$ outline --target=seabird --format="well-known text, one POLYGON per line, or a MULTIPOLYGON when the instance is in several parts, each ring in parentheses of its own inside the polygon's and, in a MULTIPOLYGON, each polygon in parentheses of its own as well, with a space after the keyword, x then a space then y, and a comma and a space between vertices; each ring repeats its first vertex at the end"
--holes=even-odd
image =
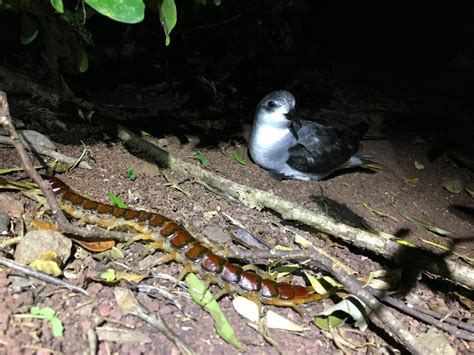
POLYGON ((320 180, 337 170, 361 166, 372 163, 361 156, 356 154, 359 148, 359 141, 368 129, 367 124, 362 122, 342 129, 325 125, 302 119, 295 114, 295 98, 290 92, 282 90, 272 92, 265 96, 260 102, 257 107, 254 121, 250 135, 249 146, 249 151, 253 161, 268 171, 271 176, 278 179, 320 180))

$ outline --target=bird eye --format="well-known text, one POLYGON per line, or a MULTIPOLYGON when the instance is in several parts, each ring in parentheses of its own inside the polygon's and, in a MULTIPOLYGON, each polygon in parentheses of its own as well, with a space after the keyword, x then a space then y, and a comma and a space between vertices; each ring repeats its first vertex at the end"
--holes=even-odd
POLYGON ((268 107, 271 108, 275 107, 276 105, 277 104, 273 101, 269 101, 267 104, 268 107))

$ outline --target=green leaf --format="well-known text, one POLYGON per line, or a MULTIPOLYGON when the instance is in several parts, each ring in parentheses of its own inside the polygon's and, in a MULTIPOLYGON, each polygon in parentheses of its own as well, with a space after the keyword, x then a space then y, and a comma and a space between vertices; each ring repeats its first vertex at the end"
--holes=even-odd
POLYGON ((87 71, 88 69, 89 63, 88 56, 86 52, 82 46, 80 46, 77 51, 76 56, 76 60, 78 68, 80 73, 83 73, 87 71))
POLYGON ((115 0, 85 0, 86 3, 99 13, 116 21, 131 24, 137 23, 141 22, 144 18, 144 14, 145 6, 142 0, 123 0, 119 1, 115 0))
POLYGON ((427 222, 405 215, 402 214, 403 217, 409 221, 420 226, 425 229, 432 232, 437 234, 446 236, 450 236, 451 234, 450 232, 443 229, 427 222))
MULTIPOLYGON (((321 325, 325 325, 332 326, 335 324, 340 324, 340 320, 344 318, 339 316, 337 312, 343 312, 351 316, 355 322, 355 326, 359 328, 359 330, 364 331, 368 328, 365 306, 360 300, 353 296, 350 296, 331 307, 325 310, 315 317, 315 323, 318 327, 321 325), (335 317, 335 319, 328 319, 326 322, 320 318, 324 318, 335 317)), ((327 328, 323 328, 321 329, 328 330, 327 328)))
POLYGON ((64 8, 63 1, 61 0, 50 0, 51 4, 55 10, 59 13, 64 13, 64 8))
POLYGON ((277 273, 277 278, 280 278, 294 273, 299 270, 303 267, 297 264, 292 264, 294 265, 280 265, 276 266, 270 270, 273 273, 277 273))
POLYGON ((55 337, 59 337, 63 336, 64 332, 64 328, 63 324, 59 318, 55 317, 51 319, 50 318, 50 323, 52 331, 53 336, 55 337))
MULTIPOLYGON (((10 172, 22 171, 24 170, 23 167, 13 167, 9 168, 6 168, 0 169, 0 175, 7 174, 12 173, 10 172)), ((37 170, 45 168, 44 166, 37 166, 33 168, 37 170)))
POLYGON ((203 307, 212 317, 215 323, 216 331, 220 337, 240 351, 244 351, 242 345, 236 336, 233 329, 220 308, 217 302, 209 291, 207 291, 207 288, 195 274, 190 273, 186 276, 185 281, 189 288, 189 292, 194 301, 203 307))
POLYGON ((420 239, 424 242, 428 244, 438 248, 446 251, 458 257, 471 264, 474 264, 474 258, 470 258, 469 256, 459 253, 456 252, 445 246, 441 244, 437 243, 428 240, 420 239))
POLYGON ((127 174, 129 178, 131 181, 135 181, 137 178, 136 174, 135 176, 134 173, 134 169, 130 167, 127 170, 127 174))
POLYGON ((202 151, 195 151, 192 153, 192 157, 197 160, 203 165, 207 165, 209 164, 209 160, 206 158, 204 156, 201 152, 202 151))
POLYGON ((104 271, 105 272, 100 273, 99 279, 103 280, 108 283, 111 283, 117 281, 117 277, 115 269, 109 268, 104 271))
POLYGON ((240 156, 238 152, 234 149, 231 150, 233 151, 231 151, 233 159, 238 162, 238 163, 242 165, 246 165, 246 160, 240 156))
POLYGON ((46 320, 50 322, 52 333, 54 337, 59 337, 63 336, 64 332, 64 327, 61 321, 57 316, 55 310, 49 307, 39 307, 35 306, 30 309, 30 313, 34 318, 38 318, 46 320))
POLYGON ((43 307, 33 306, 30 310, 30 314, 41 317, 48 320, 54 317, 56 314, 55 310, 49 307, 43 307))
POLYGON ((304 272, 314 290, 319 294, 326 294, 330 292, 335 288, 340 288, 341 290, 343 286, 335 280, 328 276, 325 276, 317 278, 306 272, 304 272))
POLYGON ((176 5, 174 0, 160 0, 160 20, 166 36, 165 43, 167 47, 170 43, 170 34, 177 22, 177 12, 176 5))
POLYGON ((115 206, 122 208, 127 208, 127 207, 123 201, 118 197, 114 194, 113 193, 109 193, 108 196, 110 202, 115 206))
POLYGON ((21 17, 21 34, 20 41, 23 45, 27 45, 33 42, 37 36, 38 34, 38 26, 34 18, 28 14, 24 13, 21 17))
POLYGON ((381 217, 388 218, 389 218, 397 222, 399 221, 394 217, 381 211, 375 209, 371 207, 366 203, 363 203, 362 205, 371 212, 381 217))
POLYGON ((11 4, 4 0, 0 0, 0 11, 8 10, 12 9, 12 8, 11 4))
POLYGON ((381 231, 376 230, 372 228, 366 224, 364 224, 364 226, 368 232, 369 232, 385 239, 393 241, 402 245, 408 246, 409 247, 416 248, 418 247, 414 244, 410 242, 403 239, 397 237, 391 234, 381 231))
POLYGON ((315 325, 321 329, 327 331, 331 330, 329 329, 334 329, 345 322, 346 317, 339 316, 336 314, 337 315, 321 316, 316 316, 314 320, 315 325))

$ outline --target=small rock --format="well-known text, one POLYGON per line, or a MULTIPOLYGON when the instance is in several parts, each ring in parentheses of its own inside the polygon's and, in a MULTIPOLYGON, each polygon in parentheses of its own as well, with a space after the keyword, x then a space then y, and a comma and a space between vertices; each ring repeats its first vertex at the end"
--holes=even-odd
POLYGON ((223 245, 226 243, 231 243, 232 239, 230 234, 228 231, 221 227, 217 225, 214 225, 210 224, 212 225, 207 225, 203 230, 204 235, 211 241, 217 244, 223 245))
POLYGON ((87 292, 92 296, 97 296, 102 289, 104 288, 102 284, 98 283, 92 283, 88 285, 87 292))
POLYGON ((433 354, 454 355, 457 353, 450 344, 449 340, 442 332, 435 328, 430 327, 426 333, 422 333, 417 336, 418 342, 426 352, 428 354, 433 354))
POLYGON ((56 150, 56 148, 54 144, 49 138, 42 134, 36 131, 32 130, 22 130, 18 132, 19 136, 28 143, 32 144, 33 145, 41 146, 48 149, 55 150, 56 150))
POLYGON ((107 303, 100 303, 96 308, 96 313, 102 317, 107 318, 105 317, 109 317, 112 312, 113 308, 111 304, 107 303))
POLYGON ((160 170, 157 164, 148 162, 146 161, 141 161, 139 165, 136 165, 132 167, 135 175, 149 177, 155 177, 161 175, 160 170))
POLYGON ((64 265, 65 261, 70 257, 71 253, 72 244, 71 240, 67 238, 57 231, 45 230, 29 231, 21 240, 18 245, 15 252, 14 257, 17 262, 27 265, 40 258, 44 253, 53 252, 57 255, 57 261, 60 265, 64 265))

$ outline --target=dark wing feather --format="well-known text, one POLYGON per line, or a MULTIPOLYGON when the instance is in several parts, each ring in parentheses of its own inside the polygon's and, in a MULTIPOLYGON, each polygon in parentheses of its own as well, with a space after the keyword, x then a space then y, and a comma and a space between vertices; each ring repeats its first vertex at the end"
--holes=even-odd
POLYGON ((367 129, 367 125, 363 123, 342 129, 321 125, 315 122, 300 120, 294 120, 291 128, 293 133, 298 140, 298 144, 290 148, 289 153, 289 158, 287 162, 292 167, 301 171, 318 174, 325 174, 331 172, 345 163, 350 157, 356 153, 359 147, 359 141, 367 129))

